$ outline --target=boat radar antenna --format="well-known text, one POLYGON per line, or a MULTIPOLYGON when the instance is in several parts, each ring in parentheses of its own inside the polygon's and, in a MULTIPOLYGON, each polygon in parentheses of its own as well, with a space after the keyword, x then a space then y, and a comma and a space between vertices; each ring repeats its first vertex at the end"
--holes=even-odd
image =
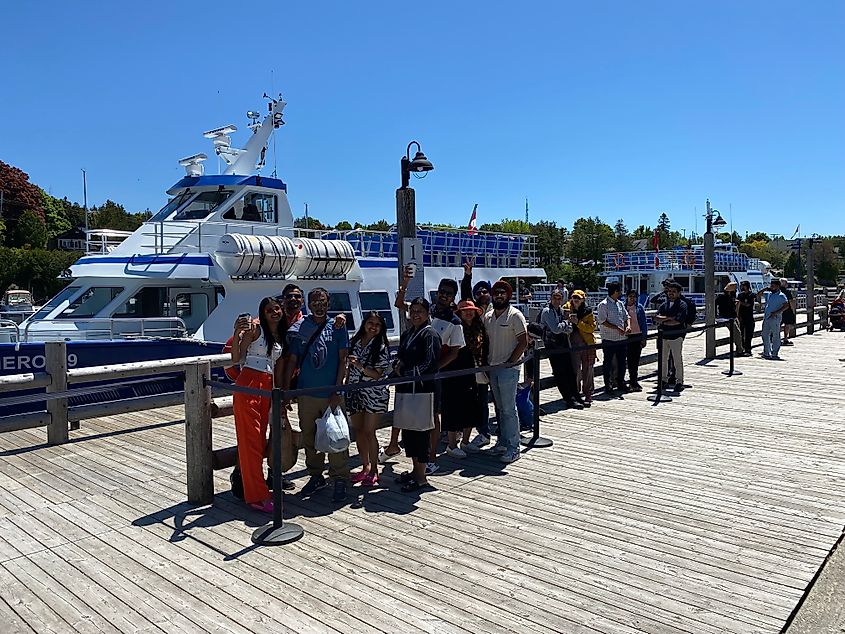
POLYGON ((199 177, 204 175, 204 167, 202 162, 208 159, 207 155, 203 153, 199 153, 179 160, 179 164, 185 168, 187 177, 199 177))
POLYGON ((268 106, 268 113, 259 125, 258 121, 260 114, 255 111, 248 111, 247 116, 252 122, 247 126, 254 132, 243 149, 231 147, 231 134, 237 131, 237 127, 232 124, 205 132, 203 136, 212 140, 217 155, 225 161, 228 167, 224 170, 223 175, 250 175, 253 171, 261 169, 264 165, 267 141, 274 130, 284 124, 283 117, 283 111, 286 104, 281 95, 276 99, 272 99, 265 93, 264 98, 270 99, 268 106))

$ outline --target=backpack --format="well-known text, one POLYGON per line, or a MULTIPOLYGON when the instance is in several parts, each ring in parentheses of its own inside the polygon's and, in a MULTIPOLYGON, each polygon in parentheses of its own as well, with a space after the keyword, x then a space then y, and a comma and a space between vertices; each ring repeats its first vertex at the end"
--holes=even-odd
POLYGON ((684 325, 688 327, 694 324, 696 320, 697 316, 697 311, 698 309, 696 305, 692 300, 685 296, 681 295, 680 299, 686 303, 687 309, 687 317, 684 325))

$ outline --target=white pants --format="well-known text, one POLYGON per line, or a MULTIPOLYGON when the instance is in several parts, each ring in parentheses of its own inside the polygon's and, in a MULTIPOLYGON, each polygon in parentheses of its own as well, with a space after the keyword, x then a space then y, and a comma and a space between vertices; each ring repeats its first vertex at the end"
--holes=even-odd
POLYGON ((684 381, 684 375, 682 354, 682 350, 684 339, 683 337, 669 339, 665 338, 662 341, 662 353, 661 376, 664 383, 668 380, 668 372, 669 356, 671 352, 675 369, 676 382, 681 385, 684 381))

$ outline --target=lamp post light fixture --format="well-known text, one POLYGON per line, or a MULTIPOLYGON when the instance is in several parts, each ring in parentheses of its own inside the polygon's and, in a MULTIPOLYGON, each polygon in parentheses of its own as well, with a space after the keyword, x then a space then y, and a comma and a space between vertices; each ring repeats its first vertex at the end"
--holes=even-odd
POLYGON ((712 359, 716 357, 715 331, 712 327, 715 323, 715 256, 713 228, 720 229, 727 224, 718 211, 712 208, 709 199, 706 199, 706 231, 704 235, 705 292, 705 325, 710 326, 705 333, 705 358, 712 359))
MULTIPOLYGON (((422 178, 430 171, 435 168, 422 151, 420 144, 416 141, 412 141, 407 146, 406 153, 401 159, 401 187, 396 190, 396 225, 398 249, 398 285, 402 285, 403 273, 406 264, 402 246, 405 238, 416 239, 415 198, 415 190, 409 186, 410 174, 414 173, 418 178, 422 178), (411 146, 416 146, 416 154, 411 158, 411 146)), ((405 311, 399 310, 400 332, 404 331, 408 324, 405 311)), ((418 268, 418 275, 424 275, 423 271, 418 268)), ((422 262, 422 254, 419 254, 419 261, 422 262)))

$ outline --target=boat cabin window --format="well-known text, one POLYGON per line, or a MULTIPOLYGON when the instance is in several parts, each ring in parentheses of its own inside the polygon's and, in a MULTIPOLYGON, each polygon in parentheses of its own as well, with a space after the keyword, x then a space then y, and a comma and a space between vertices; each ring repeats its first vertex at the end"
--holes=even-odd
POLYGON ((394 328, 393 314, 389 297, 387 292, 383 291, 362 291, 359 295, 361 306, 362 315, 376 310, 380 316, 385 319, 386 324, 388 331, 394 328))
POLYGON ((112 316, 116 318, 152 318, 163 317, 167 315, 167 287, 145 287, 124 303, 112 316))
POLYGON ((346 319, 347 330, 356 330, 356 326, 355 319, 351 307, 351 303, 349 294, 344 292, 331 292, 329 306, 327 313, 330 319, 341 313, 345 315, 346 319))
POLYGON ((60 305, 78 292, 82 288, 79 286, 68 286, 61 291, 44 305, 44 306, 29 319, 34 320, 42 320, 60 305))
POLYGON ((124 290, 123 287, 91 287, 86 290, 80 295, 68 304, 68 306, 55 318, 60 319, 70 319, 93 318, 105 307, 110 303, 124 290))
POLYGON ((173 220, 189 220, 204 219, 231 196, 232 192, 229 190, 216 190, 212 191, 201 192, 176 214, 173 220))
POLYGON ((190 292, 177 293, 174 299, 175 315, 184 322, 188 333, 192 334, 202 325, 209 315, 209 298, 207 294, 203 292, 192 293, 190 292))
POLYGON ((238 220, 254 222, 270 223, 275 224, 277 221, 277 198, 274 194, 256 193, 247 193, 239 200, 234 203, 233 207, 224 214, 223 218, 229 220, 238 220))
POLYGON ((159 222, 164 220, 174 211, 183 205, 194 193, 188 190, 177 195, 173 198, 158 212, 149 220, 152 222, 159 222))

